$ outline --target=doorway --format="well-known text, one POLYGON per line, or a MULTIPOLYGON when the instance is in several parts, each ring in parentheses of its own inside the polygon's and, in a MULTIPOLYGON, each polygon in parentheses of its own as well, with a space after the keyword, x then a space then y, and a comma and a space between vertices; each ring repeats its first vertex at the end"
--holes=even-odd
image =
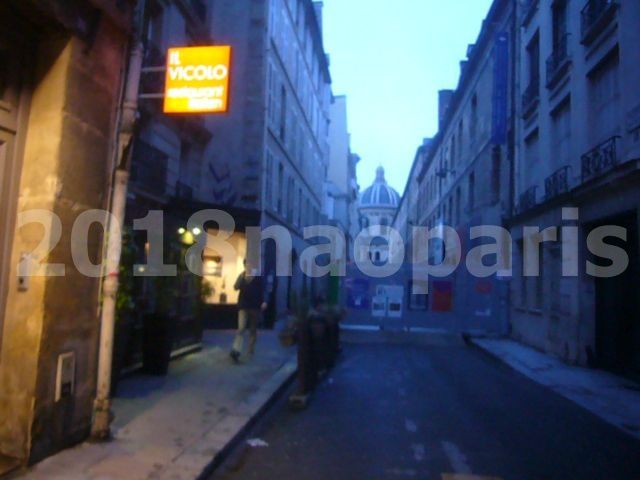
POLYGON ((5 305, 8 292, 11 248, 11 240, 15 217, 19 178, 20 171, 16 146, 16 138, 20 118, 19 114, 24 100, 22 92, 23 74, 19 56, 15 51, 17 43, 15 37, 10 37, 9 32, 3 32, 0 36, 0 203, 1 207, 0 212, 0 351, 2 347, 4 329, 5 305))
MULTIPOLYGON (((0 351, 2 347, 2 343, 4 322, 4 312, 7 293, 7 279, 9 271, 10 246, 7 221, 8 213, 3 207, 0 211, 0 351)), ((7 170, 13 154, 14 135, 7 131, 2 129, 2 125, 0 125, 0 205, 6 205, 9 203, 8 192, 9 188, 7 170)))
MULTIPOLYGON (((629 266, 623 274, 612 278, 597 278, 595 282, 596 316, 596 351, 597 361, 600 367, 640 379, 640 303, 637 292, 640 275, 638 252, 638 233, 637 214, 633 212, 601 222, 600 225, 616 225, 627 229, 627 242, 611 237, 607 238, 606 242, 625 250, 629 258, 629 266)), ((602 260, 590 259, 599 265, 602 260)))
MULTIPOLYGON (((27 51, 26 33, 28 29, 14 23, 13 28, 5 28, 0 33, 0 206, 0 282, 0 359, 7 339, 6 310, 7 300, 11 287, 15 285, 10 275, 12 246, 20 179, 25 126, 27 117, 24 113, 28 111, 28 89, 23 88, 29 71, 25 64, 31 59, 21 54, 23 48, 27 51)), ((20 464, 19 455, 25 445, 10 445, 3 436, 0 454, 0 475, 12 470, 20 464)), ((0 363, 1 372, 17 372, 20 366, 8 362, 0 363)), ((0 387, 4 408, 12 404, 5 402, 11 392, 7 392, 7 384, 3 383, 0 387)), ((5 1, 0 7, 0 18, 15 18, 6 13, 12 9, 5 1)), ((16 427, 23 428, 18 422, 12 422, 16 427)))

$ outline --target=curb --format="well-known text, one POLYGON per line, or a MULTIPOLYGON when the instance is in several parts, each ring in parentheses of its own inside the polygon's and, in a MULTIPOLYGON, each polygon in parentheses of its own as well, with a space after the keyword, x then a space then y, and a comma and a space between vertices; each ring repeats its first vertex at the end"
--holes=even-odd
MULTIPOLYGON (((640 430, 636 425, 639 423, 630 423, 626 420, 615 413, 615 409, 604 409, 600 408, 602 401, 593 401, 589 397, 585 402, 585 395, 574 387, 563 385, 560 386, 549 381, 535 376, 502 357, 498 354, 476 342, 474 338, 465 338, 467 344, 492 361, 505 367, 524 378, 572 403, 577 407, 597 417, 604 422, 624 433, 633 437, 640 439, 640 430)), ((593 393, 587 396, 592 397, 593 393)))
POLYGON ((496 353, 484 347, 476 342, 476 338, 468 335, 463 335, 463 340, 466 345, 474 349, 480 353, 488 359, 493 361, 496 363, 504 366, 510 370, 530 380, 535 381, 525 374, 517 369, 501 357, 496 353))
MULTIPOLYGON (((250 418, 233 433, 230 438, 225 444, 195 478, 195 480, 207 480, 223 462, 227 460, 229 456, 241 442, 246 434, 253 428, 260 419, 278 400, 284 391, 288 389, 295 379, 297 374, 297 360, 295 354, 289 361, 285 362, 266 384, 261 387, 252 397, 255 403, 262 396, 266 394, 266 399, 260 402, 260 406, 255 410, 250 413, 250 418)), ((241 408, 251 408, 251 398, 247 401, 243 402, 241 408)))

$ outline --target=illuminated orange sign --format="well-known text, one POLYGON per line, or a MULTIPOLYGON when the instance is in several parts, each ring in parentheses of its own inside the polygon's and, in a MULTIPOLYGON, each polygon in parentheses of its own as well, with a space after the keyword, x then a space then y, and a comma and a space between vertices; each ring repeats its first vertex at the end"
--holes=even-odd
POLYGON ((225 113, 228 108, 230 59, 231 53, 231 46, 210 46, 208 47, 196 47, 174 48, 169 49, 167 57, 167 69, 164 108, 164 113, 225 113))

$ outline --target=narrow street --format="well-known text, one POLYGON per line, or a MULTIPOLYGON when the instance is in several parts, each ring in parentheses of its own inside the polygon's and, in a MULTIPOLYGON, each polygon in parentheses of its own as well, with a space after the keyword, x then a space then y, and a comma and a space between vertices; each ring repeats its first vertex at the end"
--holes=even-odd
POLYGON ((269 446, 253 448, 244 443, 213 476, 212 480, 267 479, 392 479, 405 478, 428 479, 604 479, 608 480, 640 478, 640 443, 569 401, 513 371, 475 348, 453 342, 445 346, 428 346, 348 344, 340 362, 317 390, 307 410, 294 413, 283 401, 246 437, 263 439, 269 446))
POLYGON ((374 2, 367 0, 0 0, 0 480, 640 480, 640 0, 481 0, 374 2))

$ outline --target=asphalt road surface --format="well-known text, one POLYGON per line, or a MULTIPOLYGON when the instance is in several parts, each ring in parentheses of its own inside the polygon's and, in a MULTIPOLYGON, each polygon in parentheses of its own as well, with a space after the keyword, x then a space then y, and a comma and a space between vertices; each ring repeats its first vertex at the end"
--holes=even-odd
POLYGON ((421 347, 383 344, 379 345, 347 345, 340 362, 317 390, 307 410, 293 413, 283 401, 248 436, 264 440, 269 446, 251 448, 244 443, 212 477, 217 480, 311 480, 398 479, 477 480, 485 479, 640 480, 640 442, 556 394, 524 377, 472 347, 461 345, 421 347))

